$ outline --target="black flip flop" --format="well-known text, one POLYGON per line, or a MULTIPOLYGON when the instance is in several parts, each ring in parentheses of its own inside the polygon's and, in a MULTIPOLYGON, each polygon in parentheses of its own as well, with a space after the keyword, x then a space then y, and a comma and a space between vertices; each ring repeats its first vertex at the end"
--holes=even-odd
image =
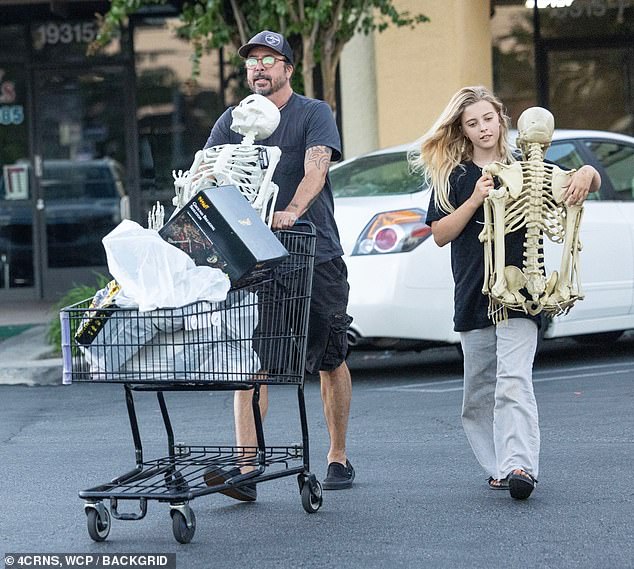
POLYGON ((508 485, 511 497, 518 500, 523 500, 528 498, 531 494, 537 482, 535 478, 523 470, 521 469, 516 469, 508 475, 508 485))

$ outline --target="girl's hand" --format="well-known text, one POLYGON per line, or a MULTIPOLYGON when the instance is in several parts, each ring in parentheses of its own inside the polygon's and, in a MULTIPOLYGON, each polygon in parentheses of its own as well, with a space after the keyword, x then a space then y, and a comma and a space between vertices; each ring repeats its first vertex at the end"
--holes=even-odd
POLYGON ((477 181, 473 192, 471 198, 475 203, 478 207, 482 205, 486 197, 488 197, 490 190, 494 189, 494 184, 493 177, 489 174, 483 174, 477 181))
POLYGON ((591 166, 585 165, 573 174, 570 183, 565 189, 564 196, 564 200, 567 205, 580 205, 586 199, 589 192, 594 191, 600 186, 600 178, 597 171, 591 166))

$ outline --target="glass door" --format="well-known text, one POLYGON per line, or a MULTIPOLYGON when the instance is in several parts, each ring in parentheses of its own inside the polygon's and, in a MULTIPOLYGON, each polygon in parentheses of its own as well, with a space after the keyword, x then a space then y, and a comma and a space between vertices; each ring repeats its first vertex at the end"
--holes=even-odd
POLYGON ((95 273, 107 274, 105 253, 101 241, 128 213, 128 199, 126 194, 127 136, 132 130, 129 124, 131 113, 126 111, 127 90, 123 68, 109 66, 104 68, 47 70, 35 73, 35 105, 38 111, 35 128, 37 194, 35 208, 41 213, 43 227, 40 236, 43 298, 54 298, 65 292, 75 283, 95 283, 95 273))
POLYGON ((25 65, 18 63, 4 63, 0 61, 0 297, 4 299, 23 296, 25 293, 32 296, 36 283, 34 242, 36 235, 33 216, 33 205, 29 158, 29 123, 25 65))
POLYGON ((571 49, 549 48, 548 53, 548 81, 549 89, 548 98, 549 108, 554 114, 557 128, 595 129, 630 134, 634 134, 634 47, 610 47, 571 49))

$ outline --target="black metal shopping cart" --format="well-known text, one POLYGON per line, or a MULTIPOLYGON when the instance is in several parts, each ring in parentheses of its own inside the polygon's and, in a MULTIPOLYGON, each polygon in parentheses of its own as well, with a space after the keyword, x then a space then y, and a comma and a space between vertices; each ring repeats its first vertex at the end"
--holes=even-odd
POLYGON ((307 513, 317 512, 322 503, 321 485, 309 469, 309 441, 303 388, 315 242, 314 226, 282 231, 276 234, 290 254, 284 261, 254 283, 230 290, 225 301, 218 303, 199 302, 178 308, 167 308, 146 312, 122 308, 90 308, 90 300, 65 308, 61 311, 64 382, 114 382, 123 384, 128 414, 134 443, 136 464, 133 469, 111 481, 80 492, 79 496, 84 500, 89 536, 96 541, 105 541, 110 531, 111 519, 138 520, 145 517, 149 500, 169 503, 174 538, 181 543, 191 542, 197 522, 189 503, 196 497, 290 475, 297 475, 302 504, 307 513), (164 393, 168 391, 245 390, 253 390, 252 405, 257 437, 257 447, 217 446, 176 444, 164 393), (297 385, 302 444, 286 446, 266 446, 259 406, 260 387, 264 384, 297 385), (167 439, 167 456, 145 460, 135 407, 134 392, 156 392, 167 439), (235 474, 210 487, 205 481, 205 475, 212 468, 235 474), (118 508, 123 501, 138 502, 138 512, 120 512, 118 508))

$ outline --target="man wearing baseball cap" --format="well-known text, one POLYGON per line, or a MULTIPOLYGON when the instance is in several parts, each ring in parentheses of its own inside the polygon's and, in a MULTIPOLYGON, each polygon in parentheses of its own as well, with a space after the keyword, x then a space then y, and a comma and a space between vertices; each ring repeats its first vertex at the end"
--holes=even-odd
MULTIPOLYGON (((350 373, 345 360, 347 352, 347 332, 352 318, 347 314, 348 294, 347 269, 342 257, 343 253, 334 216, 334 203, 328 171, 330 163, 341 159, 341 145, 339 133, 330 107, 323 101, 296 94, 290 85, 294 68, 294 59, 292 50, 284 35, 266 30, 260 32, 239 48, 238 53, 244 60, 248 84, 251 90, 266 97, 280 109, 280 124, 271 136, 256 143, 263 145, 278 146, 283 154, 272 178, 279 188, 272 224, 273 229, 290 229, 298 219, 311 221, 317 228, 316 249, 307 346, 306 371, 320 374, 323 407, 330 438, 327 475, 323 482, 324 490, 351 488, 355 473, 346 455, 346 437, 352 391, 350 373)), ((251 402, 252 391, 236 390, 234 402, 237 446, 257 447, 251 402)), ((205 147, 241 143, 242 137, 230 129, 232 119, 230 107, 215 123, 205 147)), ((227 494, 239 500, 252 501, 256 499, 256 485, 252 484, 226 490, 227 494)), ((260 396, 261 413, 264 418, 268 404, 267 386, 262 384, 260 396)), ((211 485, 223 482, 216 470, 206 481, 211 485)))
POLYGON ((254 47, 258 46, 272 49, 285 58, 287 63, 294 66, 293 52, 285 37, 278 33, 269 31, 262 31, 257 34, 245 44, 239 48, 238 53, 243 59, 247 59, 251 50, 254 47))

